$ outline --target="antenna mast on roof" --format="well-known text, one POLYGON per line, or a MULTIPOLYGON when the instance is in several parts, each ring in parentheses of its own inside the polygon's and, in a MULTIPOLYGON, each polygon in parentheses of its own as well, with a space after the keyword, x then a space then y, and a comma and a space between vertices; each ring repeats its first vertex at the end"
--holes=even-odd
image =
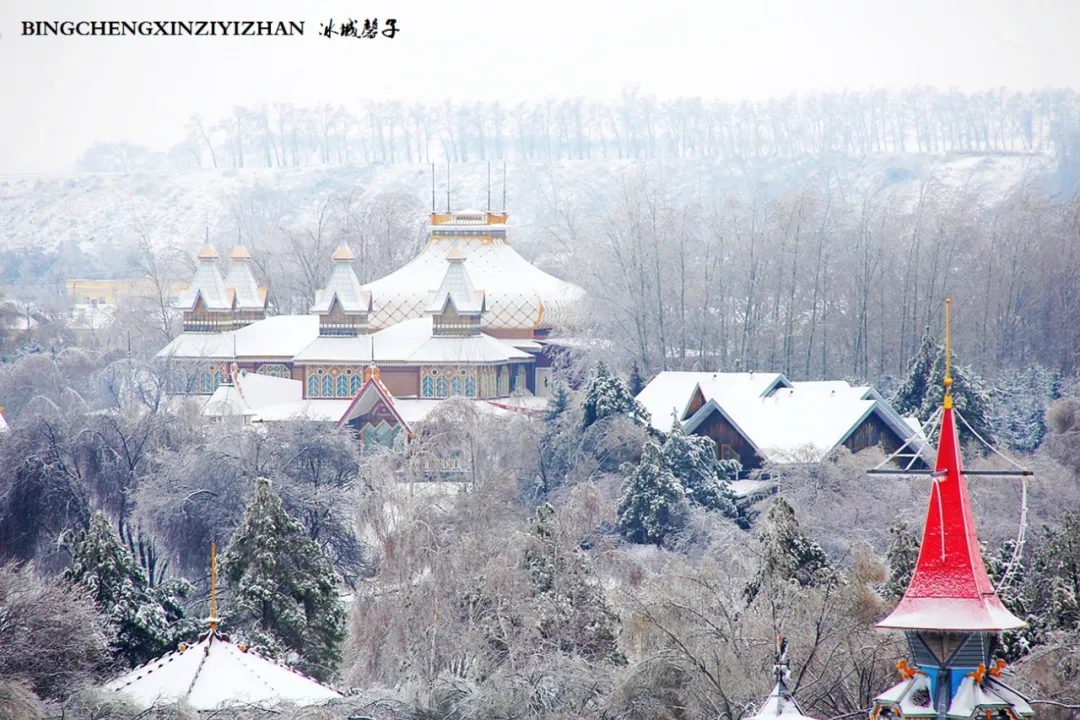
POLYGON ((491 165, 490 160, 487 165, 487 213, 490 214, 491 210, 491 165))
POLYGON ((447 167, 447 212, 449 215, 451 206, 450 203, 450 164, 448 160, 447 167))
POLYGON ((431 170, 432 192, 431 196, 432 202, 432 214, 434 214, 436 209, 435 204, 435 164, 434 161, 431 165, 431 170))
POLYGON ((211 629, 216 630, 217 626, 216 601, 216 543, 212 542, 211 549, 211 568, 210 579, 211 583, 210 604, 210 617, 209 622, 211 629))
POLYGON ((503 175, 503 206, 502 210, 504 215, 506 212, 506 164, 504 160, 503 175))
POLYGON ((208 244, 210 243, 209 235, 208 212, 204 210, 204 216, 205 238, 205 243, 208 244))

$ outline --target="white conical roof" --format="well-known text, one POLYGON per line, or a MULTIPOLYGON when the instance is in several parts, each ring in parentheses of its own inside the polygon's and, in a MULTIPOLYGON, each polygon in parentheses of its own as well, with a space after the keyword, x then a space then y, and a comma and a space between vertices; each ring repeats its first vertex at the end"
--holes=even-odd
POLYGON ((321 314, 330 312, 335 296, 345 313, 368 313, 371 305, 371 294, 363 290, 352 266, 353 254, 344 242, 333 255, 334 266, 326 286, 318 300, 311 308, 309 312, 321 314))
POLYGON ((265 307, 264 299, 247 261, 251 256, 247 248, 239 244, 230 254, 229 269, 224 280, 224 288, 235 291, 236 305, 241 309, 261 309, 265 307))
POLYGON ((476 290, 464 265, 465 257, 459 246, 454 245, 447 255, 448 266, 438 289, 433 294, 425 309, 426 313, 441 313, 445 310, 447 303, 451 302, 458 313, 465 315, 478 315, 484 311, 484 292, 476 290))
POLYGON ((194 308, 200 294, 207 308, 213 310, 231 310, 231 305, 226 288, 217 266, 218 254, 211 245, 205 244, 197 255, 197 264, 196 271, 191 283, 178 300, 176 305, 178 309, 189 310, 194 308))
POLYGON ((286 667, 232 643, 212 629, 201 637, 195 645, 173 652, 129 672, 106 685, 104 690, 116 692, 144 708, 184 701, 193 709, 199 711, 217 710, 232 707, 265 706, 285 702, 300 705, 323 704, 343 697, 340 693, 286 667))

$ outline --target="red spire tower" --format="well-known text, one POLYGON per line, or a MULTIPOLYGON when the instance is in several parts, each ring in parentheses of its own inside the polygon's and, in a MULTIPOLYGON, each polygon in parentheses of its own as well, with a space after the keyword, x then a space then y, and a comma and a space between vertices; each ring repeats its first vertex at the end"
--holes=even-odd
POLYGON ((895 609, 875 627, 906 631, 914 666, 902 661, 899 665, 904 681, 875 699, 873 718, 971 718, 992 712, 1001 720, 1015 720, 1035 714, 1025 699, 998 681, 1004 662, 990 662, 999 644, 998 632, 1024 627, 1026 623, 1015 616, 1000 602, 982 561, 964 473, 951 393, 950 300, 946 299, 945 390, 938 453, 919 556, 909 587, 895 609))

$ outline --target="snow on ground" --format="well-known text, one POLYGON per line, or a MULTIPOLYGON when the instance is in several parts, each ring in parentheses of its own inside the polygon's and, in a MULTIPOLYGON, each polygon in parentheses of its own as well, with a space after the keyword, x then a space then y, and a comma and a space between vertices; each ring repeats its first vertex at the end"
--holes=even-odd
MULTIPOLYGON (((399 165, 332 166, 273 169, 205 169, 166 174, 136 173, 90 173, 40 176, 0 174, 0 247, 53 247, 72 242, 92 253, 113 242, 128 243, 144 228, 155 245, 181 247, 194 252, 205 236, 204 219, 209 216, 212 238, 236 238, 233 203, 240 195, 272 216, 272 226, 313 220, 320 203, 336 190, 402 193, 415 197, 425 212, 431 203, 430 165, 399 165)), ((562 161, 550 166, 539 163, 515 163, 507 165, 507 206, 513 230, 510 242, 521 248, 540 247, 554 257, 567 250, 548 240, 565 235, 566 218, 571 205, 589 211, 606 209, 624 177, 633 177, 644 166, 661 176, 664 186, 680 197, 690 198, 700 193, 760 188, 771 194, 808 185, 813 177, 837 177, 846 194, 888 187, 898 188, 915 201, 921 182, 932 177, 946 187, 968 187, 985 191, 991 199, 1000 198, 1021 182, 1054 169, 1051 156, 930 155, 909 153, 856 158, 840 157, 748 165, 737 160, 695 159, 652 161, 608 160, 562 161)), ((454 207, 487 207, 487 162, 454 163, 451 178, 451 200, 454 207)), ((497 209, 502 205, 501 173, 493 173, 492 194, 497 209)), ((436 180, 438 208, 445 207, 445 177, 440 172, 436 180)))

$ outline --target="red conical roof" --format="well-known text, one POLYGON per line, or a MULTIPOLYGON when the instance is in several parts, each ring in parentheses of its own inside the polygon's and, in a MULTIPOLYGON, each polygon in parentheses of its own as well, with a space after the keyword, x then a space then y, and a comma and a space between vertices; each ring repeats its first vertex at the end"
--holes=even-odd
POLYGON ((918 561, 907 591, 894 611, 875 627, 881 628, 934 630, 966 632, 981 631, 999 631, 1021 627, 1026 624, 1008 611, 997 596, 983 564, 967 491, 951 399, 947 395, 942 422, 936 466, 938 474, 934 478, 918 561))

